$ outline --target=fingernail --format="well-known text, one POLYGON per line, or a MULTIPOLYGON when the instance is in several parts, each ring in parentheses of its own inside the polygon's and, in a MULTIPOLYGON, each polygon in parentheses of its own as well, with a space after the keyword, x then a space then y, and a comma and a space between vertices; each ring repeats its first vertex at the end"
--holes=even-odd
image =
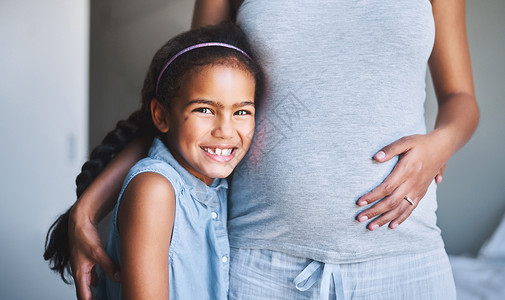
POLYGON ((358 221, 360 222, 364 222, 364 221, 368 220, 368 217, 366 215, 362 215, 364 216, 359 217, 358 221))
POLYGON ((398 223, 393 222, 392 224, 391 222, 390 228, 393 229, 397 227, 398 225, 398 223))
POLYGON ((377 224, 373 224, 369 226, 369 229, 372 231, 378 228, 380 226, 377 224))
POLYGON ((379 159, 380 160, 385 158, 386 156, 385 152, 381 150, 381 152, 380 150, 377 154, 376 152, 375 159, 379 159))
POLYGON ((362 200, 358 202, 359 207, 360 206, 363 206, 367 204, 368 203, 364 200, 362 200))
POLYGON ((121 273, 117 272, 114 274, 114 278, 116 281, 120 281, 121 277, 120 279, 120 274, 121 273))

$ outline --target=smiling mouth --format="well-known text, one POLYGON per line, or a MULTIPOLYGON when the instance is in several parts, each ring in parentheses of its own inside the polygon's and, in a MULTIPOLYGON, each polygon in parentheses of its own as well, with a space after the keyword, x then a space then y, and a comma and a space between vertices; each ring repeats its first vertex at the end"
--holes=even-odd
POLYGON ((201 149, 208 153, 212 155, 215 155, 223 157, 227 157, 231 155, 233 155, 232 154, 236 148, 215 148, 205 147, 201 147, 201 149))

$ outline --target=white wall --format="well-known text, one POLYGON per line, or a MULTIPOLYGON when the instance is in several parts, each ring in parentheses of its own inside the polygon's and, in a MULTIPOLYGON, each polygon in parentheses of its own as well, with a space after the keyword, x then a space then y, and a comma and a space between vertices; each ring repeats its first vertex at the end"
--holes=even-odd
POLYGON ((72 299, 74 295, 73 287, 65 285, 48 267, 42 258, 46 231, 55 217, 75 200, 75 177, 87 153, 88 73, 88 50, 89 4, 87 0, 64 1, 60 0, 25 0, 21 1, 0 1, 0 178, 0 299, 72 299))

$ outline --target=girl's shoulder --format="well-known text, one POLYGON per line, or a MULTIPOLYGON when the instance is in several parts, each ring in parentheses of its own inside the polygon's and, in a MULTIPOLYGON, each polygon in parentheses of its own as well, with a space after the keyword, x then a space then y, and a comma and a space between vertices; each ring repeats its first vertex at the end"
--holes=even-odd
POLYGON ((148 173, 154 173, 150 175, 146 174, 144 176, 152 177, 154 174, 158 174, 164 177, 172 186, 174 190, 179 190, 181 187, 182 179, 180 175, 171 165, 164 161, 156 158, 148 157, 141 160, 134 165, 130 170, 126 177, 124 185, 125 187, 137 176, 141 174, 148 173))
POLYGON ((143 203, 145 204, 155 199, 159 199, 153 202, 155 203, 157 201, 166 202, 165 199, 175 199, 174 191, 172 183, 164 176, 158 172, 142 172, 133 177, 127 189, 124 194, 130 193, 136 194, 136 197, 129 197, 132 198, 141 198, 143 203))
POLYGON ((114 232, 119 233, 119 215, 122 214, 124 219, 128 219, 134 217, 139 218, 146 214, 154 213, 158 209, 162 210, 166 214, 174 210, 178 192, 180 192, 180 177, 176 171, 166 162, 150 158, 145 158, 138 162, 130 170, 124 182, 115 207, 113 211, 113 228, 114 232), (136 211, 136 206, 143 206, 143 210, 136 211), (164 207, 168 210, 163 209, 164 207))

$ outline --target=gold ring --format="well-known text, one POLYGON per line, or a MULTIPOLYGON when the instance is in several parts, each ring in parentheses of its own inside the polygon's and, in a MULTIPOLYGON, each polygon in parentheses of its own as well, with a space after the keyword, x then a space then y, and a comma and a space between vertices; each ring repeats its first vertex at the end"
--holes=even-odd
POLYGON ((412 205, 414 205, 414 203, 412 199, 411 199, 407 196, 406 195, 403 199, 407 201, 412 205))

